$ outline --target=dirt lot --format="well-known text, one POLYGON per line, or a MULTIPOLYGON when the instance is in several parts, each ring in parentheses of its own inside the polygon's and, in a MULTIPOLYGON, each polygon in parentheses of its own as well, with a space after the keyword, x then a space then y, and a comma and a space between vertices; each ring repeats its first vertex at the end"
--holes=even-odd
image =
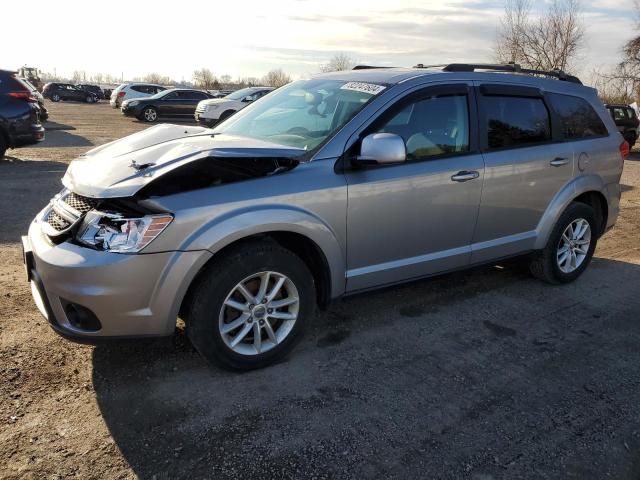
POLYGON ((207 367, 180 332, 171 340, 93 347, 72 344, 57 337, 37 312, 24 277, 18 241, 33 216, 60 187, 59 181, 69 160, 86 149, 144 128, 144 124, 125 119, 105 104, 51 104, 52 126, 43 145, 12 151, 0 170, 0 478, 75 478, 376 478, 517 479, 521 478, 640 479, 640 236, 640 154, 625 163, 622 211, 617 227, 600 241, 593 264, 576 284, 553 288, 533 280, 516 264, 482 268, 345 300, 319 316, 310 334, 287 361, 262 371, 238 374, 207 367))

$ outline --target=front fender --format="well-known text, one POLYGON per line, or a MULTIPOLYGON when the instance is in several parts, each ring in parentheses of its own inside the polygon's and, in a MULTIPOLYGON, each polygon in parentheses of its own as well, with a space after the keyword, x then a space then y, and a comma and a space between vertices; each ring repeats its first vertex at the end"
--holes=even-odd
POLYGON ((596 191, 602 193, 609 202, 608 190, 601 177, 594 175, 584 175, 575 178, 564 186, 555 196, 550 203, 542 217, 536 229, 537 233, 534 249, 539 250, 544 248, 548 241, 549 237, 559 218, 572 201, 581 194, 591 191, 596 191))
POLYGON ((207 250, 213 254, 236 241, 258 234, 272 232, 287 232, 299 234, 314 242, 323 254, 330 271, 331 285, 331 298, 336 297, 344 293, 345 285, 345 272, 346 268, 344 254, 337 236, 330 226, 312 213, 306 210, 290 206, 274 205, 265 205, 259 208, 253 207, 251 209, 227 212, 224 216, 214 219, 197 230, 185 240, 181 250, 207 250))

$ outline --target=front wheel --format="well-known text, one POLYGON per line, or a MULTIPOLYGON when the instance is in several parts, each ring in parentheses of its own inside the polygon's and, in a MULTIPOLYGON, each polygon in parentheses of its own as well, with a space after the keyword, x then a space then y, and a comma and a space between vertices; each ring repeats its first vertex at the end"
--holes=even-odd
POLYGON ((86 103, 93 103, 94 101, 94 97, 93 97, 89 95, 85 98, 86 103))
POLYGON ((58 102, 62 99, 61 98, 58 93, 54 93, 51 97, 51 100, 54 102, 58 102))
POLYGON ((265 367, 286 355, 301 338, 315 310, 315 289, 313 278, 306 265, 298 256, 274 242, 246 242, 217 260, 202 274, 191 295, 186 321, 188 335, 195 347, 206 359, 234 369, 247 370, 265 367))
POLYGON ((534 255, 531 261, 530 270, 534 276, 548 283, 555 284, 568 283, 574 281, 584 272, 591 260, 596 247, 598 237, 599 225, 593 208, 588 205, 576 202, 569 205, 556 224, 544 249, 534 255))
POLYGON ((158 117, 158 115, 157 110, 153 107, 148 107, 143 110, 143 114, 142 117, 146 122, 152 123, 156 121, 158 117))

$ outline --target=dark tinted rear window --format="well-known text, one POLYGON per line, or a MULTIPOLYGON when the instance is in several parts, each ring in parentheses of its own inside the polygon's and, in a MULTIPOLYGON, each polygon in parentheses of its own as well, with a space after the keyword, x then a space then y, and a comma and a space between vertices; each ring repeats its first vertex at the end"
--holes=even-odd
POLYGON ((28 87, 20 82, 19 79, 12 75, 13 74, 0 73, 0 93, 4 93, 12 91, 20 91, 25 89, 29 90, 28 87))
POLYGON ((522 146, 545 142, 551 140, 551 133, 549 113, 542 99, 538 98, 533 98, 498 96, 483 96, 484 120, 487 131, 487 141, 489 148, 501 148, 522 146))
POLYGON ((556 94, 550 94, 551 103, 560 118, 562 129, 562 134, 565 139, 576 139, 607 135, 608 133, 606 127, 600 117, 589 103, 585 100, 581 98, 568 95, 556 94))

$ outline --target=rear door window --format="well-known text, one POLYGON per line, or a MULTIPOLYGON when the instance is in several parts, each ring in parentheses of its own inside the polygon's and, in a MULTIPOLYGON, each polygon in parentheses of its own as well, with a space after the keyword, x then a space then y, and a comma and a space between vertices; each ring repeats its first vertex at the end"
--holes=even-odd
POLYGON ((486 133, 486 143, 489 149, 511 148, 547 142, 551 140, 551 131, 550 116, 544 102, 541 98, 537 98, 510 96, 483 96, 482 102, 483 106, 483 113, 482 120, 486 133))
POLYGON ((587 101, 581 98, 569 95, 551 93, 549 96, 553 108, 556 112, 560 119, 563 138, 569 140, 602 136, 608 135, 607 128, 597 113, 587 101))

